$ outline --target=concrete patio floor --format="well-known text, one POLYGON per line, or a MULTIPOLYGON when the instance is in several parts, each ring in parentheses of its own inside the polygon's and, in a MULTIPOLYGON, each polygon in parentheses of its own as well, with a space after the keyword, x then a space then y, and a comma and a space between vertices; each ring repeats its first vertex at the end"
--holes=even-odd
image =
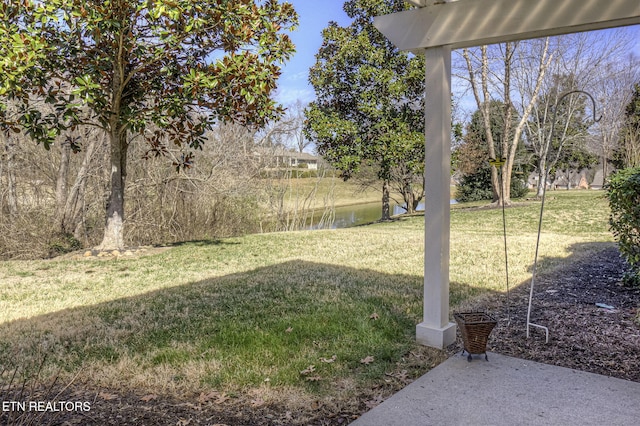
POLYGON ((489 353, 489 362, 485 361, 484 356, 475 355, 470 363, 465 356, 455 355, 353 422, 351 426, 504 425, 640 425, 640 383, 628 381, 570 369, 489 353))

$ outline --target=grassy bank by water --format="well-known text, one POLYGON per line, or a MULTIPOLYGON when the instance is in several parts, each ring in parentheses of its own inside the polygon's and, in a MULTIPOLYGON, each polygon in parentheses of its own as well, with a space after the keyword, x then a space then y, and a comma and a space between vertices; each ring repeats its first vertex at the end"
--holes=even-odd
MULTIPOLYGON (((287 188, 284 197, 284 205, 289 209, 295 209, 303 206, 313 209, 323 209, 329 207, 338 207, 377 202, 381 204, 381 184, 377 187, 364 187, 352 180, 346 181, 337 176, 337 171, 328 171, 323 177, 295 178, 278 180, 278 185, 287 188)), ((392 194, 399 199, 397 194, 392 194)))
MULTIPOLYGON (((103 260, 89 259, 64 259, 0 262, 0 363, 4 367, 35 362, 47 353, 44 375, 53 374, 60 367, 65 378, 78 374, 90 383, 109 388, 179 395, 215 390, 233 395, 259 391, 263 398, 279 398, 304 404, 316 399, 342 401, 391 381, 418 376, 442 360, 442 352, 420 348, 414 342, 414 327, 421 319, 422 299, 424 226, 422 217, 411 217, 388 223, 345 229, 253 235, 217 241, 187 242, 147 256, 103 260)), ((452 210, 451 253, 451 302, 454 309, 473 297, 489 292, 505 292, 502 211, 459 207, 452 210)), ((547 201, 540 252, 541 272, 584 255, 613 240, 607 228, 608 207, 601 192, 551 192, 547 201)), ((520 285, 530 279, 540 203, 527 202, 506 210, 511 285, 520 285)))

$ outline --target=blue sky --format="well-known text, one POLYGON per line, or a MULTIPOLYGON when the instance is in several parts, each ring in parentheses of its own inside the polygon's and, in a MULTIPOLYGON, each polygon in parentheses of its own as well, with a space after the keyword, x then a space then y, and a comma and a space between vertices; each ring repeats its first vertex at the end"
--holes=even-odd
MULTIPOLYGON (((308 82, 308 70, 315 62, 315 55, 322 43, 322 31, 330 21, 334 21, 343 26, 349 25, 351 21, 342 8, 345 0, 286 0, 293 5, 299 16, 299 25, 297 30, 288 34, 296 46, 296 52, 290 61, 285 64, 279 82, 279 87, 276 100, 286 106, 292 104, 298 99, 305 103, 312 101, 315 97, 313 89, 308 82)), ((640 34, 640 25, 627 28, 633 34, 640 34)), ((640 55, 640 41, 632 49, 635 54, 640 55)))
POLYGON ((275 99, 285 105, 292 104, 298 99, 305 103, 315 99, 313 88, 308 84, 308 70, 315 62, 315 56, 322 43, 322 31, 330 21, 334 21, 343 26, 349 25, 350 21, 349 17, 345 14, 342 8, 345 0, 287 0, 293 5, 299 16, 299 25, 297 30, 288 34, 296 46, 296 52, 292 59, 284 66, 282 75, 279 81, 279 91, 275 99))

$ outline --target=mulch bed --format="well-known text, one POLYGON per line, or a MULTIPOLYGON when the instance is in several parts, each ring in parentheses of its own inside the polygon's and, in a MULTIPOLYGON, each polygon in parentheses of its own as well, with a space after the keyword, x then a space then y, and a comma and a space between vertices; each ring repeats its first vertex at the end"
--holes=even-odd
POLYGON ((640 382, 640 328, 634 321, 640 306, 640 289, 625 286, 621 283, 625 265, 617 249, 613 246, 584 259, 556 269, 553 273, 538 276, 534 290, 531 322, 549 328, 549 343, 545 342, 544 330, 530 326, 530 339, 526 337, 527 310, 530 290, 528 283, 510 292, 509 305, 504 295, 493 296, 476 304, 475 308, 489 312, 498 322, 490 336, 488 344, 490 351, 519 358, 640 382), (595 304, 602 304, 613 307, 613 309, 599 307, 595 304))
MULTIPOLYGON (((531 322, 549 327, 551 340, 546 344, 544 333, 537 329, 531 329, 531 338, 526 339, 526 320, 529 291, 528 284, 511 291, 508 306, 504 294, 495 294, 478 301, 469 308, 487 311, 499 321, 491 334, 488 345, 490 351, 506 355, 590 372, 640 382, 640 327, 633 322, 640 304, 640 289, 622 286, 621 279, 625 267, 613 245, 584 259, 558 268, 552 273, 537 277, 531 322), (610 309, 598 307, 595 303, 601 303, 614 307, 610 309)), ((37 390, 31 396, 31 400, 48 400, 59 391, 56 401, 87 401, 91 403, 90 411, 42 413, 0 412, 0 424, 57 425, 287 425, 345 425, 372 406, 369 402, 371 395, 363 395, 359 408, 311 407, 303 412, 290 412, 285 408, 239 398, 221 403, 213 397, 203 399, 197 396, 174 398, 84 388, 80 383, 63 389, 37 390)), ((0 388, 0 400, 21 399, 12 395, 10 390, 0 388)), ((447 349, 451 355, 462 351, 462 343, 459 338, 457 343, 447 349)), ((486 362, 475 357, 474 362, 486 362)))

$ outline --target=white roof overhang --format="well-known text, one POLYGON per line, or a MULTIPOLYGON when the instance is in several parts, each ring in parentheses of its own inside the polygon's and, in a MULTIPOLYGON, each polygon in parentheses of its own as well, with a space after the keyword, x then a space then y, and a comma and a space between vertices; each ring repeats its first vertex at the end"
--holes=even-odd
POLYGON ((419 8, 377 17, 373 23, 389 40, 401 50, 413 51, 433 47, 447 45, 454 49, 495 43, 616 27, 640 24, 640 0, 458 0, 427 5, 428 0, 409 0, 419 8))

